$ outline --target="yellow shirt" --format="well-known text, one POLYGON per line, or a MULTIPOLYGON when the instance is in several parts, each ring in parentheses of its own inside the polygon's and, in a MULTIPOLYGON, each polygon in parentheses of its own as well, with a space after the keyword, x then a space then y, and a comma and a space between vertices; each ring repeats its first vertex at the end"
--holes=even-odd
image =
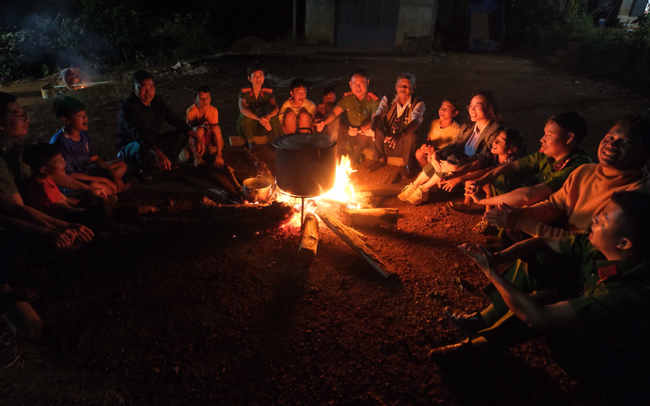
POLYGON ((430 131, 427 137, 427 141, 436 141, 440 143, 439 147, 447 145, 459 131, 460 126, 457 122, 453 121, 451 125, 445 128, 440 128, 440 119, 436 119, 432 121, 430 131))
POLYGON ((203 127, 208 128, 212 125, 218 124, 219 121, 218 116, 218 110, 214 106, 208 105, 206 111, 203 115, 195 104, 194 104, 188 108, 186 112, 186 120, 189 125, 194 128, 199 127, 203 127))

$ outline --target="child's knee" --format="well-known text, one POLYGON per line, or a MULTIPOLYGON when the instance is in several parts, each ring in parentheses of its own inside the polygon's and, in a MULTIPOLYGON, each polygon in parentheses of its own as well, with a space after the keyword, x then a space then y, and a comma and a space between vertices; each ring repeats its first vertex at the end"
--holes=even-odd
POLYGON ((283 120, 283 124, 290 123, 295 123, 297 118, 297 117, 294 111, 292 110, 288 110, 284 113, 283 120))
POLYGON ((303 110, 299 114, 298 119, 301 124, 304 124, 311 125, 312 119, 312 115, 307 112, 303 110))
POLYGON ((115 172, 120 173, 125 173, 127 169, 127 165, 126 162, 119 160, 118 160, 111 165, 111 169, 115 172))

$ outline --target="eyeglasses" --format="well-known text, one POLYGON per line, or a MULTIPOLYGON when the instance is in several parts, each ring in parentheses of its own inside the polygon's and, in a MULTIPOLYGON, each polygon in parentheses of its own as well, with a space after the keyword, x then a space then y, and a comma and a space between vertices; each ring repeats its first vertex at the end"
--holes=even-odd
POLYGON ((482 109, 483 109, 483 104, 479 103, 475 103, 477 104, 473 104, 467 105, 467 109, 471 111, 471 110, 475 110, 479 108, 482 109))
POLYGON ((439 111, 448 112, 453 112, 454 110, 453 108, 445 107, 441 107, 440 106, 439 111))
POLYGON ((22 111, 24 112, 12 114, 14 118, 16 118, 26 121, 29 119, 28 112, 25 110, 22 111))

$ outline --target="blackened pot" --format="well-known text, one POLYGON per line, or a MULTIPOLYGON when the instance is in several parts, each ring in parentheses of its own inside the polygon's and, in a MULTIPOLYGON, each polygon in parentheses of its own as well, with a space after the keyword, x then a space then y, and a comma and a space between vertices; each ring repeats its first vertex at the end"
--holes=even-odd
POLYGON ((276 160, 276 179, 277 185, 284 193, 298 197, 313 197, 322 195, 332 189, 335 183, 336 169, 336 142, 331 140, 328 136, 321 134, 296 134, 294 135, 285 135, 275 139, 272 143, 275 148, 276 160))

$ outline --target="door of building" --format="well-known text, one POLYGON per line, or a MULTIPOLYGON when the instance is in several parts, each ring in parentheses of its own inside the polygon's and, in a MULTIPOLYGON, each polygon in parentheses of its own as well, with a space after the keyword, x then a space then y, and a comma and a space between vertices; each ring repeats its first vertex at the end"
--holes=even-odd
POLYGON ((400 5, 400 0, 337 0, 336 44, 343 46, 361 47, 375 49, 392 49, 395 45, 400 5))

